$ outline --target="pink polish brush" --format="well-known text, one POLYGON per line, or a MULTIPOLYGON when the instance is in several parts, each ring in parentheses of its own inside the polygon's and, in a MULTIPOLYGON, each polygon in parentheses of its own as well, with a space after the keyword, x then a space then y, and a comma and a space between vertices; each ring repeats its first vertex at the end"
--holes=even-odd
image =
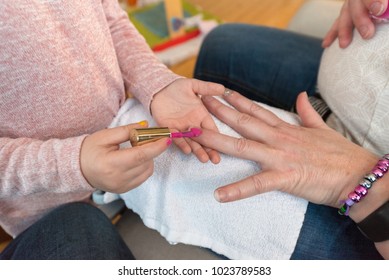
POLYGON ((201 135, 202 132, 201 129, 197 128, 191 128, 190 131, 184 132, 172 132, 170 136, 172 138, 182 138, 187 137, 191 138, 192 137, 196 137, 200 135, 201 135))
POLYGON ((139 146, 151 142, 153 142, 159 139, 167 137, 172 138, 196 137, 202 134, 201 129, 197 128, 193 128, 188 131, 184 132, 171 132, 169 128, 165 127, 156 127, 152 128, 140 128, 131 130, 130 135, 130 141, 132 146, 139 146))

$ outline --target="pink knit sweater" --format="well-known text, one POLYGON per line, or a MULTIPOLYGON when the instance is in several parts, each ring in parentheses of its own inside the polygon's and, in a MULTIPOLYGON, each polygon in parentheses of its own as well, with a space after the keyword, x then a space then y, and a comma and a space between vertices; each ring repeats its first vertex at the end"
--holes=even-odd
POLYGON ((86 181, 80 170, 79 155, 82 142, 86 135, 107 127, 114 117, 125 98, 125 91, 128 90, 148 108, 153 94, 165 87, 179 77, 160 64, 157 60, 115 0, 14 0, 0 2, 0 225, 11 235, 16 236, 54 207, 72 201, 82 200, 89 197, 93 189, 86 181))

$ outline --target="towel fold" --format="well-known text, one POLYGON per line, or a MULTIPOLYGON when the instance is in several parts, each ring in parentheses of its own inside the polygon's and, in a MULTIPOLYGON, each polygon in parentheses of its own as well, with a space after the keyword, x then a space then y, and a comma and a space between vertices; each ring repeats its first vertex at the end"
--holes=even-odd
MULTIPOLYGON (((146 226, 156 230, 171 243, 184 243, 208 248, 231 259, 289 259, 294 249, 303 221, 307 206, 307 201, 281 192, 271 192, 235 202, 221 204, 214 199, 213 193, 216 188, 245 178, 260 171, 258 164, 253 162, 223 155, 220 163, 216 165, 209 163, 201 163, 192 155, 186 155, 173 145, 163 154, 155 159, 155 170, 153 175, 139 187, 126 193, 120 195, 127 207, 138 213, 146 226)), ((152 127, 155 123, 139 102, 134 99, 129 99, 125 103, 112 123, 111 127, 133 123, 147 119, 152 127)), ((279 117, 293 124, 298 124, 299 120, 296 115, 282 110, 271 108, 279 117)), ((233 136, 239 136, 236 132, 224 124, 215 119, 216 124, 221 132, 233 136)), ((115 199, 110 193, 111 199, 115 199)))

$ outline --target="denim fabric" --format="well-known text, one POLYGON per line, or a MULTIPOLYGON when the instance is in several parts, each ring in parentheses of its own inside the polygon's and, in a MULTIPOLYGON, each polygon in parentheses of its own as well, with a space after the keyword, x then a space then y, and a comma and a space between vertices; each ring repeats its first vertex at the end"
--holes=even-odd
POLYGON ((132 254, 108 218, 98 209, 90 204, 82 203, 72 203, 59 207, 51 212, 18 236, 8 245, 0 255, 0 259, 46 260, 90 260, 109 259, 113 260, 126 259, 134 259, 132 254))
MULTIPOLYGON (((322 52, 321 40, 282 30, 264 27, 239 24, 225 24, 214 29, 206 38, 200 52, 196 66, 194 76, 199 79, 221 83, 227 87, 238 91, 249 98, 287 110, 293 108, 297 95, 302 91, 307 91, 309 95, 315 94, 318 71, 322 52)), ((359 231, 354 222, 347 217, 338 216, 336 209, 309 203, 298 241, 291 259, 381 259, 372 242, 366 239, 359 231)))
POLYGON ((317 205, 309 203, 301 231, 294 252, 290 259, 301 260, 309 260, 313 259, 318 260, 377 260, 382 258, 375 248, 374 243, 363 236, 352 220, 345 216, 341 216, 337 213, 337 209, 321 205, 317 205))
POLYGON ((195 70, 194 76, 199 79, 217 82, 241 93, 250 98, 283 109, 290 110, 294 105, 297 95, 303 91, 307 91, 309 95, 313 95, 316 91, 317 74, 322 52, 321 43, 318 39, 304 36, 278 29, 240 24, 225 24, 216 28, 205 38, 195 70))

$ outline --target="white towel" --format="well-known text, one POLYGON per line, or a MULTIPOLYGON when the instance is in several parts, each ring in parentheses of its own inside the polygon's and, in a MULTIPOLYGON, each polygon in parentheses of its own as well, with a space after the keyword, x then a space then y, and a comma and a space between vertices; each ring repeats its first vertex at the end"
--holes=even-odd
MULTIPOLYGON (((124 200, 127 207, 139 214, 145 225, 160 232, 171 244, 183 243, 205 247, 231 259, 289 259, 294 249, 303 221, 307 206, 307 201, 279 192, 273 192, 230 203, 221 204, 214 199, 213 192, 218 187, 245 178, 261 170, 256 163, 223 155, 220 163, 216 165, 209 163, 204 164, 199 162, 194 155, 185 155, 174 145, 163 154, 155 159, 155 170, 153 175, 139 187, 119 196, 124 200)), ((156 126, 151 117, 135 99, 129 99, 121 108, 111 127, 133 123, 146 119, 150 122, 150 126, 156 126)), ((271 110, 287 121, 295 124, 299 123, 298 117, 291 113, 274 108, 271 110)), ((219 121, 215 120, 220 131, 225 134, 237 136, 236 132, 219 121)), ((111 194, 107 194, 110 200, 115 198, 111 194)))

